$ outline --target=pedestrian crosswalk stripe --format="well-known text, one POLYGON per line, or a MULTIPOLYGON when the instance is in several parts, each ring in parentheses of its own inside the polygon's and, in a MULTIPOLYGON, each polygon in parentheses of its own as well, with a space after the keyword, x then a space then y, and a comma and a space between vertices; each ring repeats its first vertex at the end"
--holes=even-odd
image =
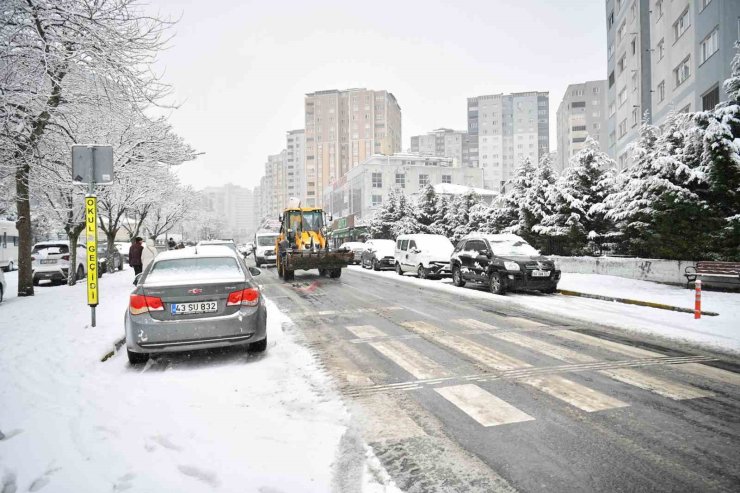
POLYGON ((431 379, 445 377, 450 375, 442 366, 403 343, 395 340, 385 340, 387 341, 373 342, 369 343, 369 345, 418 379, 431 379))
POLYGON ((500 370, 506 370, 531 367, 528 363, 517 359, 494 350, 488 347, 462 337, 449 334, 431 324, 421 321, 403 322, 402 325, 425 338, 429 339, 465 355, 478 362, 495 369, 500 370))
POLYGON ((552 396, 587 412, 593 412, 616 408, 626 407, 630 405, 582 385, 557 375, 550 376, 545 376, 531 377, 520 379, 520 381, 536 388, 552 396))
POLYGON ((518 325, 526 327, 547 327, 547 324, 524 318, 520 317, 509 317, 505 319, 508 322, 513 322, 518 325))
POLYGON ((373 326, 369 325, 362 325, 360 326, 347 326, 346 328, 351 332, 357 337, 362 339, 376 337, 383 337, 387 334, 373 326))
POLYGON ((483 426, 488 427, 535 420, 534 418, 508 403, 474 384, 465 384, 434 389, 435 391, 483 426))
POLYGON ((598 372, 622 382, 631 385, 654 392, 660 395, 676 400, 682 400, 714 396, 714 393, 688 385, 678 383, 663 379, 655 376, 649 375, 637 370, 623 368, 619 369, 602 370, 598 372))
POLYGON ((692 374, 726 383, 732 384, 740 386, 740 374, 699 363, 687 363, 685 364, 675 365, 675 368, 692 374))
POLYGON ((610 350, 610 351, 636 358, 662 357, 664 354, 659 353, 612 341, 569 330, 556 330, 549 333, 562 338, 610 350))
POLYGON ((597 359, 585 354, 560 346, 543 341, 534 337, 519 333, 513 332, 505 332, 501 333, 495 333, 489 334, 489 336, 509 342, 527 348, 554 358, 569 362, 581 363, 585 363, 597 361, 597 359))
POLYGON ((466 327, 477 330, 492 331, 499 330, 499 327, 473 319, 457 319, 452 321, 466 327))

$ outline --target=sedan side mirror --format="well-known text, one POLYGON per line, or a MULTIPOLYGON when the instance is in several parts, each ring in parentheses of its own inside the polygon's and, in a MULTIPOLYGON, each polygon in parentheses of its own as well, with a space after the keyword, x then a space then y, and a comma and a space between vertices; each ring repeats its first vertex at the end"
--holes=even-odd
POLYGON ((250 274, 253 276, 258 276, 261 274, 261 270, 259 268, 250 266, 249 269, 250 274))
POLYGON ((133 283, 134 285, 138 285, 139 282, 142 275, 141 273, 136 275, 134 280, 133 283))

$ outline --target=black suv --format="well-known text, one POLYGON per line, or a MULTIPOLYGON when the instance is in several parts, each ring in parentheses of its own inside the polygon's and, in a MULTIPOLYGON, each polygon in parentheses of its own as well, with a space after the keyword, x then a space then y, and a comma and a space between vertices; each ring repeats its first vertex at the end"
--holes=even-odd
POLYGON ((529 290, 538 290, 544 293, 554 293, 561 274, 552 261, 543 256, 519 236, 511 234, 469 234, 458 243, 451 257, 450 264, 454 284, 462 288, 467 282, 486 283, 494 294, 503 294, 508 290, 524 289, 529 290))

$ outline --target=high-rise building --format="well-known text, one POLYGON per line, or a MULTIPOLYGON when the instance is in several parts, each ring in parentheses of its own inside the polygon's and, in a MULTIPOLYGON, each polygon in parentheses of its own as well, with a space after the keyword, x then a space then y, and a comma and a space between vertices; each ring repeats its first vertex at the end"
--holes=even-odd
POLYGON ((254 221, 252 190, 231 184, 218 187, 207 187, 202 192, 205 202, 206 209, 217 214, 222 219, 224 229, 221 234, 238 242, 247 241, 254 221))
POLYGON ((734 43, 738 40, 740 27, 740 3, 736 0, 606 0, 608 76, 608 152, 622 170, 631 164, 629 146, 637 138, 641 121, 646 118, 648 122, 660 126, 670 112, 693 112, 711 108, 728 97, 721 86, 731 73, 731 62, 735 53, 734 43))
POLYGON ((526 157, 534 163, 538 162, 541 156, 549 152, 549 94, 545 92, 524 92, 522 93, 487 95, 468 98, 468 132, 470 136, 471 164, 482 168, 484 172, 484 188, 499 191, 503 188, 505 182, 513 177, 516 166, 526 157))
POLYGON ((292 198, 297 198, 303 203, 305 203, 306 193, 305 168, 305 131, 302 129, 287 131, 286 142, 286 156, 285 171, 286 177, 285 181, 286 185, 286 196, 289 201, 292 198))
POLYGON ((562 172, 568 165, 568 160, 584 147, 586 140, 589 136, 598 142, 602 151, 606 152, 608 147, 606 122, 607 118, 606 96, 607 90, 607 80, 601 80, 569 85, 557 111, 557 159, 553 162, 553 166, 558 172, 562 172))
POLYGON ((345 175, 348 171, 374 154, 390 154, 401 151, 401 109, 393 94, 384 90, 351 89, 319 91, 305 95, 305 161, 306 205, 311 206, 320 205, 324 189, 331 183, 345 175))
POLYGON ((428 133, 424 135, 412 136, 411 143, 410 152, 424 155, 442 157, 448 157, 453 159, 454 166, 472 166, 470 158, 470 135, 464 131, 456 131, 451 129, 441 128, 428 133))

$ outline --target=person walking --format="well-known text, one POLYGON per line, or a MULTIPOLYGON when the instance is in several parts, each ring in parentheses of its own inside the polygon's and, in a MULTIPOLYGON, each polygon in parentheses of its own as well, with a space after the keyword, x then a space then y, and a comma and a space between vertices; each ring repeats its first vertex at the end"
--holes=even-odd
POLYGON ((143 248, 141 256, 142 265, 142 269, 146 269, 146 268, 154 259, 158 255, 158 250, 156 249, 154 240, 150 238, 151 239, 147 239, 143 248))
POLYGON ((142 255, 143 247, 142 243, 143 239, 140 237, 136 237, 132 243, 129 249, 129 264, 134 270, 135 276, 142 272, 142 255))

